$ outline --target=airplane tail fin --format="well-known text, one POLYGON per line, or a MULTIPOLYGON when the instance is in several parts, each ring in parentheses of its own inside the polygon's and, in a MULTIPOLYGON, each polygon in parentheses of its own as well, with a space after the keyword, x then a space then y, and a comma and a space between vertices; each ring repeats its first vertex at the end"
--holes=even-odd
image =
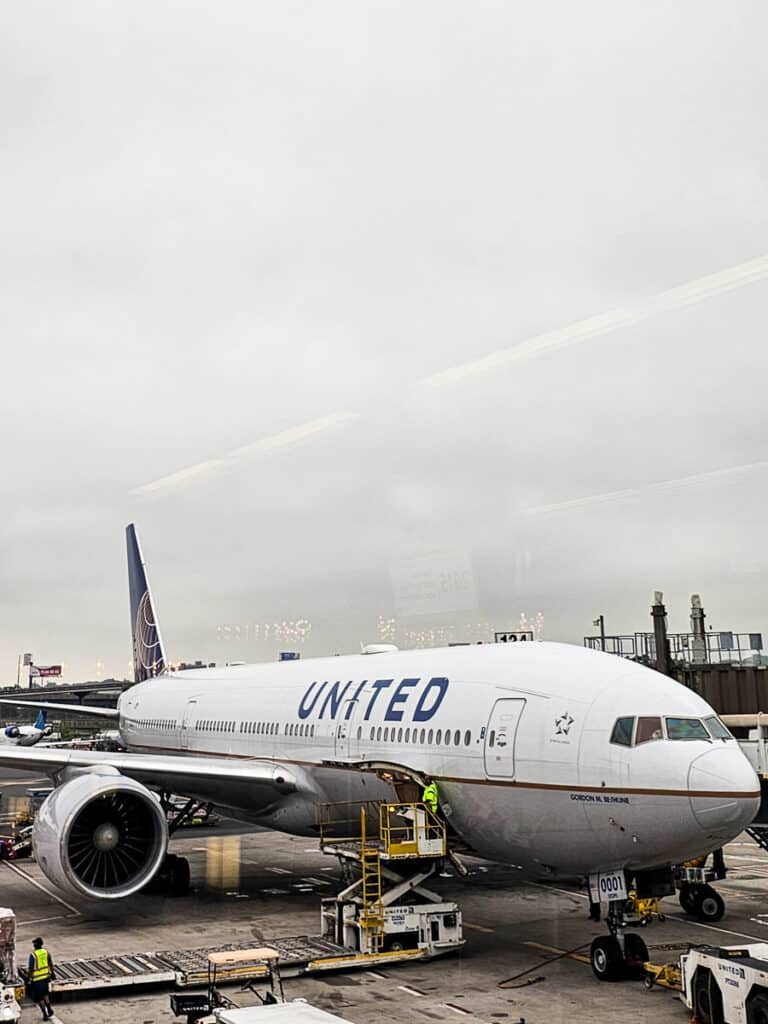
POLYGON ((34 724, 34 727, 40 731, 44 731, 46 726, 46 709, 40 709, 38 715, 34 724))
POLYGON ((140 682, 158 675, 167 670, 167 663, 144 564, 138 539, 134 525, 130 523, 126 530, 131 622, 132 627, 134 672, 135 681, 140 682))

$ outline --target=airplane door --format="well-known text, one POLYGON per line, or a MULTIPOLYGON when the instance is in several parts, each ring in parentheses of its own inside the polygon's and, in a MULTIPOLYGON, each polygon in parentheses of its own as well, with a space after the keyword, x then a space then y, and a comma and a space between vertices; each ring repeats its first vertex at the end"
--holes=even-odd
POLYGON ((181 749, 189 749, 189 733, 192 721, 196 711, 197 699, 191 699, 188 702, 183 715, 180 727, 180 745, 181 749))
POLYGON ((497 700, 493 707, 486 731, 484 753, 486 775, 491 777, 514 778, 515 770, 515 742, 519 721, 526 703, 524 698, 506 698, 497 700))
POLYGON ((346 759, 352 757, 359 747, 357 741, 353 739, 355 724, 359 703, 358 698, 352 698, 344 701, 340 709, 334 736, 334 756, 339 759, 346 759))

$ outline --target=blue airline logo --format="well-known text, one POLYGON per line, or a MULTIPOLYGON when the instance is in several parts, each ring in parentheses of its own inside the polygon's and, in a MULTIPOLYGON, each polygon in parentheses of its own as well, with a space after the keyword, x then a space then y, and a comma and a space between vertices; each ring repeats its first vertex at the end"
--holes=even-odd
MULTIPOLYGON (((385 709, 383 717, 384 722, 402 722, 406 714, 411 722, 426 722, 433 718, 443 701, 449 686, 449 680, 444 677, 434 677, 420 687, 421 679, 408 677, 396 682, 393 678, 375 680, 361 701, 360 708, 363 712, 362 721, 368 721, 376 709, 385 709)), ((344 720, 350 720, 355 710, 356 704, 368 682, 364 680, 356 685, 352 680, 346 683, 312 682, 299 701, 298 717, 303 720, 314 714, 320 719, 336 719, 345 703, 344 720)))

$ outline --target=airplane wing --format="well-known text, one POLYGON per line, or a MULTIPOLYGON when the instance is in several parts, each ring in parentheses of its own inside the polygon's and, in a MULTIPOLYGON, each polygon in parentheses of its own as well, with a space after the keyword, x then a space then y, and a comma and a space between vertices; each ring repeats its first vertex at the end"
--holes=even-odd
POLYGON ((120 718, 118 708, 97 707, 84 705, 55 702, 35 701, 4 698, 0 698, 0 704, 5 704, 17 707, 28 707, 36 709, 67 711, 86 715, 116 719, 120 718))
POLYGON ((33 748, 14 747, 0 752, 0 766, 13 769, 30 770, 48 775, 57 782, 69 772, 101 766, 114 769, 122 775, 135 779, 151 788, 168 790, 181 795, 197 796, 227 805, 228 788, 246 786, 253 806, 270 804, 299 789, 297 779, 288 769, 269 761, 161 754, 146 754, 42 748, 38 745, 33 748))

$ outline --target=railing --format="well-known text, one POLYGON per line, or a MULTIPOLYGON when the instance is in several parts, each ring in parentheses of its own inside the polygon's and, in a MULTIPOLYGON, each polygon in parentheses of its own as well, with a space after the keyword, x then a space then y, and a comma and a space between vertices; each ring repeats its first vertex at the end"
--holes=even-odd
POLYGON ((355 803, 332 803, 320 805, 317 810, 317 823, 322 844, 335 846, 366 847, 377 846, 383 859, 399 859, 419 857, 440 857, 446 854, 446 829, 444 823, 422 803, 382 803, 375 800, 355 803))
POLYGON ((388 859, 396 859, 418 857, 444 856, 446 851, 446 829, 442 821, 423 804, 419 803, 407 804, 381 804, 380 809, 380 833, 383 844, 382 856, 388 859))
POLYGON ((344 801, 321 804, 316 806, 316 822, 322 842, 332 843, 336 845, 349 844, 359 844, 363 841, 376 841, 380 839, 379 820, 380 801, 344 801))
MULTIPOLYGON (((672 661, 680 664, 691 665, 704 664, 759 665, 768 663, 768 659, 763 654, 763 639, 761 633, 736 633, 729 631, 708 631, 701 635, 690 633, 673 633, 667 635, 672 661)), ((627 635, 584 636, 584 646, 648 664, 656 663, 656 642, 654 633, 636 633, 627 635)))

